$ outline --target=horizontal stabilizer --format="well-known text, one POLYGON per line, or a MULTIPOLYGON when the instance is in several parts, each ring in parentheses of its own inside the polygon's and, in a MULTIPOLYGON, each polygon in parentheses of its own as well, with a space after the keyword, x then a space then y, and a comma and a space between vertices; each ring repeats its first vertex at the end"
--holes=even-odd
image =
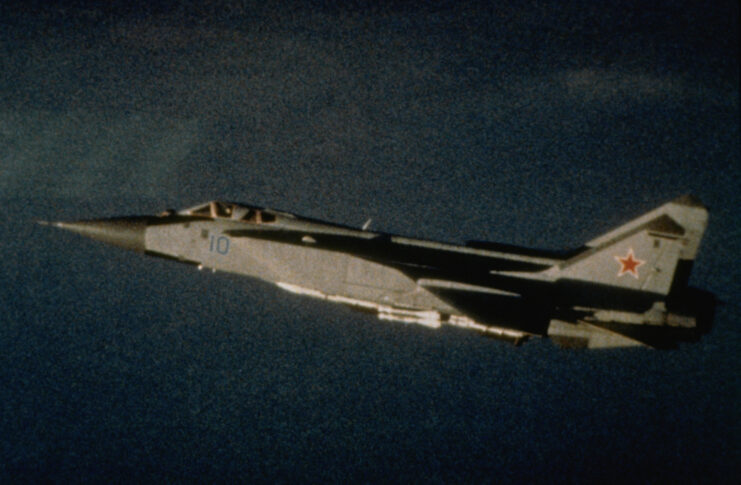
POLYGON ((633 339, 625 335, 604 329, 586 322, 579 322, 574 324, 558 320, 552 320, 548 329, 548 335, 558 346, 569 348, 585 348, 594 349, 617 348, 644 346, 645 344, 638 340, 633 339))

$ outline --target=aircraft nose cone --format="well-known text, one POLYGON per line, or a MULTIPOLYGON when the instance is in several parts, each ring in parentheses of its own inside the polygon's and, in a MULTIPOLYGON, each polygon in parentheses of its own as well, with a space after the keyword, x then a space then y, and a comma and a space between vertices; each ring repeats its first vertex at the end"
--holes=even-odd
POLYGON ((145 251, 145 232, 147 225, 147 217, 119 217, 105 219, 87 220, 71 222, 56 222, 50 223, 40 222, 41 224, 49 225, 74 232, 90 238, 127 249, 143 252, 145 251))

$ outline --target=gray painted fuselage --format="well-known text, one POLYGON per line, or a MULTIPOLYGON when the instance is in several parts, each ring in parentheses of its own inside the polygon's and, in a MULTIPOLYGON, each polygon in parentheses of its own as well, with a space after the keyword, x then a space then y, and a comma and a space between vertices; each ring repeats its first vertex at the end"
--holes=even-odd
MULTIPOLYGON (((199 268, 234 273, 273 282, 285 290, 376 312, 379 318, 436 327, 449 325, 473 329, 486 335, 519 342, 533 335, 549 336, 566 346, 611 347, 638 345, 660 346, 697 338, 707 325, 699 325, 696 316, 672 311, 691 297, 685 284, 707 220, 707 210, 694 199, 686 197, 671 202, 571 252, 548 252, 491 243, 473 243, 463 246, 409 238, 338 225, 253 206, 215 201, 178 212, 169 211, 158 216, 139 216, 53 224, 59 227, 126 248, 195 265, 199 268)), ((702 294, 703 306, 709 300, 702 294)))
POLYGON ((227 232, 242 229, 248 223, 226 219, 216 219, 151 225, 145 230, 145 251, 195 263, 204 268, 241 274, 276 283, 283 283, 320 292, 327 295, 342 295, 353 299, 413 308, 428 308, 451 313, 454 309, 418 285, 415 281, 398 270, 348 254, 314 247, 317 233, 347 236, 365 239, 374 234, 292 219, 275 221, 265 228, 251 227, 255 233, 262 231, 300 231, 310 235, 299 245, 249 237, 232 237, 227 232))

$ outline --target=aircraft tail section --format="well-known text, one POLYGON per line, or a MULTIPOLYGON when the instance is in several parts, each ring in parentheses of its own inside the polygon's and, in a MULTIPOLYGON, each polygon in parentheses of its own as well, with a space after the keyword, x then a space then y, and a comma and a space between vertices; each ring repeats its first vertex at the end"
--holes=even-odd
POLYGON ((622 288, 649 292, 665 295, 685 287, 708 220, 708 211, 699 200, 691 196, 683 196, 661 206, 587 243, 587 250, 554 268, 559 279, 585 281, 622 288))

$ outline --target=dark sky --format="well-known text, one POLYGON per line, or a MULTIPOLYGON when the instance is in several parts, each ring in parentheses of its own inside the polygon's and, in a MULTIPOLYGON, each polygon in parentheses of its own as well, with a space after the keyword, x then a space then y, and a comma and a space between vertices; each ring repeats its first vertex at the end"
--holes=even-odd
POLYGON ((108 7, 82 2, 4 2, 0 9, 0 270, 0 480, 238 479, 251 481, 368 482, 732 481, 741 474, 741 425, 739 411, 741 255, 738 2, 506 2, 438 3, 418 8, 406 2, 290 3, 185 2, 181 4, 114 2, 108 7), (468 333, 381 322, 342 308, 286 294, 267 284, 143 257, 33 225, 33 219, 69 219, 156 212, 216 198, 255 203, 357 226, 371 216, 374 229, 449 241, 480 239, 556 249, 577 246, 616 225, 684 193, 694 193, 711 209, 711 221, 690 283, 721 298, 713 331, 700 342, 674 351, 622 350, 595 352, 563 351, 542 340, 517 348, 468 333))

